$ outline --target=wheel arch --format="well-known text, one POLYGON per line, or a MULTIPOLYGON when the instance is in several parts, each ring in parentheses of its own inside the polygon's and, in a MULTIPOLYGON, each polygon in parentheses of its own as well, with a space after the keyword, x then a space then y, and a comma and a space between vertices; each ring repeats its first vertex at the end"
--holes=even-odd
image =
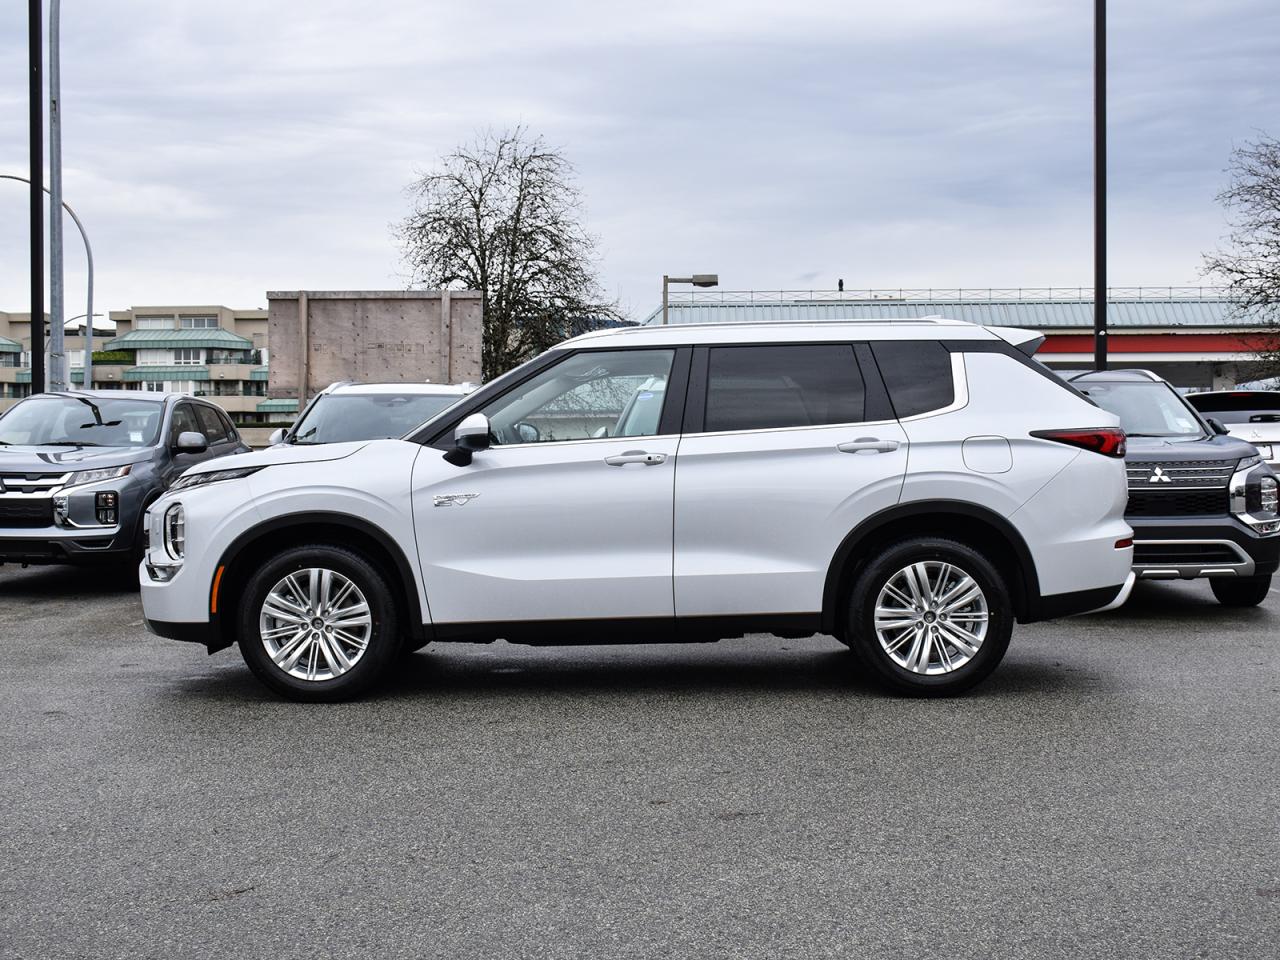
POLYGON ((1010 522, 990 509, 962 501, 922 501, 896 505, 866 519, 843 539, 830 564, 824 586, 822 619, 823 631, 837 635, 843 631, 852 584, 863 567, 878 550, 896 540, 911 536, 939 536, 957 540, 985 553, 997 567, 1009 588, 1016 618, 1023 623, 1038 619, 1040 588, 1034 560, 1024 538, 1010 522))
POLYGON ((253 526, 236 537, 219 558, 208 598, 210 614, 221 642, 219 647, 210 647, 210 653, 234 643, 234 628, 238 612, 237 601, 244 586, 262 560, 285 549, 308 544, 327 543, 353 550, 363 556, 383 573, 392 587, 400 622, 406 635, 418 644, 430 640, 413 568, 395 540, 378 526, 360 517, 336 512, 308 511, 276 517, 253 526))

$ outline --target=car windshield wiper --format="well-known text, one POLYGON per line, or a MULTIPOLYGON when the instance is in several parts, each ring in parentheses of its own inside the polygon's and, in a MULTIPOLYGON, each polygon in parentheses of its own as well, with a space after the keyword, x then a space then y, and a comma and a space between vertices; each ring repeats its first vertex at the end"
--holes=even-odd
POLYGON ((39 445, 50 446, 94 447, 102 446, 100 444, 89 441, 82 441, 62 440, 60 441, 49 441, 39 445))

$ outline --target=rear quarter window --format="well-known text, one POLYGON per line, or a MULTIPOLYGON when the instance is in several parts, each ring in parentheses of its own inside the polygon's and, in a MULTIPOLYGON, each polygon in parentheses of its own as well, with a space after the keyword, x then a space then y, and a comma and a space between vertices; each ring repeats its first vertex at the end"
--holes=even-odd
POLYGON ((896 414, 900 418, 914 416, 945 408, 955 401, 955 391, 950 352, 938 341, 899 341, 895 342, 872 342, 871 347, 896 414))

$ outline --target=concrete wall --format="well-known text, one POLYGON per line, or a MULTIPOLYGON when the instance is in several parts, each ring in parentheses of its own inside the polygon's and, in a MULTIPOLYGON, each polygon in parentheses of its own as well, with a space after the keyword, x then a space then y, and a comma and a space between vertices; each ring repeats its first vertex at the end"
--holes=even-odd
POLYGON ((268 341, 270 345, 268 396, 275 398, 307 398, 334 381, 443 382, 481 381, 481 294, 476 291, 409 291, 268 291, 268 341))

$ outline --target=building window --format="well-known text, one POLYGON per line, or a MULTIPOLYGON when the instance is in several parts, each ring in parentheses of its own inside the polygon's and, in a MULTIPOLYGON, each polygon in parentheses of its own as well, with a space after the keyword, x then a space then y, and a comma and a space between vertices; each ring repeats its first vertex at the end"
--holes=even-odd
POLYGON ((174 325, 174 318, 171 316, 139 316, 135 318, 134 329, 173 329, 174 325))
POLYGON ((175 348, 173 351, 173 363, 176 365, 198 365, 203 363, 203 350, 196 348, 175 348))
POLYGON ((140 366, 155 365, 170 365, 173 363, 172 356, 172 351, 159 349, 140 349, 136 351, 136 364, 140 366))
POLYGON ((180 316, 179 321, 181 329, 209 329, 219 327, 217 316, 180 316))

